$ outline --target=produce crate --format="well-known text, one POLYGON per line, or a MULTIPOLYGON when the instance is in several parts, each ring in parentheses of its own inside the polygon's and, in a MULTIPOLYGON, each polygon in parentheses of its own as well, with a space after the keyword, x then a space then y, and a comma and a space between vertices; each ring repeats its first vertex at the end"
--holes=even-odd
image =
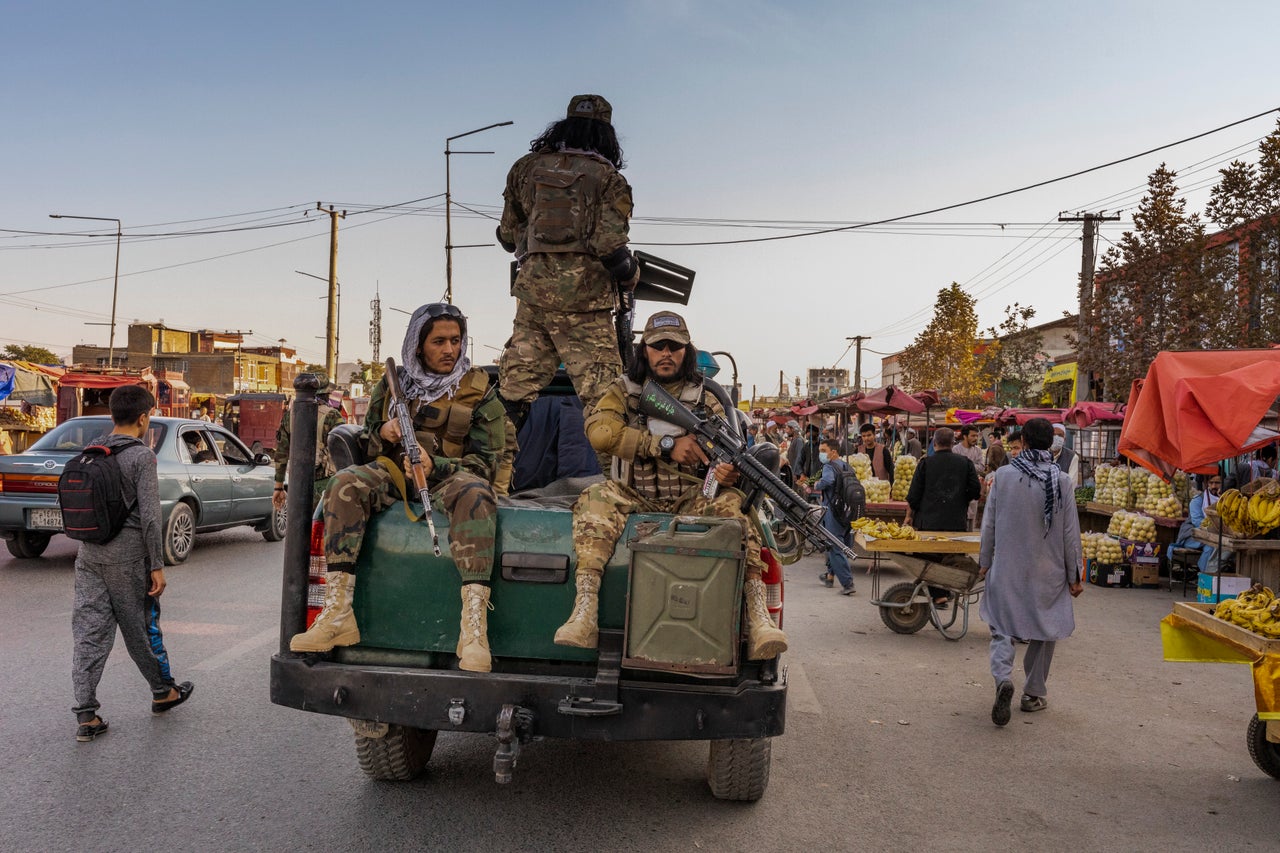
POLYGON ((1229 574, 1210 574, 1201 572, 1198 577, 1197 592, 1197 603, 1215 604, 1223 600, 1234 598, 1251 587, 1253 582, 1249 576, 1229 574))
POLYGON ((1101 563, 1095 560, 1086 560, 1084 573, 1087 580, 1091 585, 1113 588, 1130 588, 1133 584, 1133 571, 1131 566, 1125 563, 1115 564, 1101 563))
POLYGON ((1280 639, 1267 638, 1245 628, 1213 616, 1213 605, 1204 603, 1174 602, 1172 612, 1203 628, 1206 632, 1228 640, 1263 654, 1280 654, 1280 639))

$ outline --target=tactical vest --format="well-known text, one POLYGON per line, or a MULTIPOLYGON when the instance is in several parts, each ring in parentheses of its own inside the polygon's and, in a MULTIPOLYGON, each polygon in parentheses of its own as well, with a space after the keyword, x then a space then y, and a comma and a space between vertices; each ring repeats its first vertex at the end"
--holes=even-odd
POLYGON ((529 214, 525 235, 528 253, 590 253, 589 242, 595 228, 603 183, 615 169, 611 163, 593 152, 539 154, 531 163, 522 201, 529 214))
MULTIPOLYGON (((483 369, 473 368, 461 380, 457 391, 452 398, 441 398, 425 405, 419 400, 410 400, 410 411, 414 426, 414 431, 424 451, 451 458, 459 458, 464 454, 466 437, 470 430, 474 411, 482 402, 489 388, 488 376, 483 369)), ((387 419, 389 396, 384 406, 383 417, 387 419)))
POLYGON ((324 431, 324 425, 329 413, 329 407, 322 403, 317 406, 315 472, 314 476, 318 479, 323 479, 331 477, 336 473, 336 468, 333 462, 328 448, 327 437, 324 431))
MULTIPOLYGON (((703 478, 698 466, 679 465, 654 458, 636 458, 629 463, 615 457, 613 477, 636 490, 641 495, 652 500, 665 501, 675 500, 703 478)), ((624 375, 621 379, 626 393, 627 425, 646 431, 657 436, 670 435, 677 438, 686 434, 685 430, 667 422, 648 418, 638 410, 642 387, 624 375)), ((684 385, 676 396, 685 405, 704 418, 707 410, 703 383, 684 385)))

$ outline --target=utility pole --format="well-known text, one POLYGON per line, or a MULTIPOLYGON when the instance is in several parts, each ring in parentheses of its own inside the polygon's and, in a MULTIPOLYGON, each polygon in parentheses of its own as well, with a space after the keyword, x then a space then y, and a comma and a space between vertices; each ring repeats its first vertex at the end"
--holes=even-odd
POLYGON ((446 147, 444 152, 446 161, 446 191, 445 195, 446 221, 445 251, 446 257, 446 281, 445 302, 452 304, 452 251, 456 248, 467 248, 491 246, 493 243, 456 245, 452 244, 451 219, 451 208, 452 202, 450 164, 452 154, 493 154, 493 151, 456 151, 451 149, 450 144, 455 140, 494 128, 512 125, 513 121, 507 120, 446 138, 446 147))
POLYGON ((338 290, 337 279, 338 219, 346 217, 346 211, 337 212, 331 204, 327 210, 317 201, 317 210, 330 214, 331 220, 331 235, 328 284, 329 282, 326 333, 326 372, 330 382, 337 383, 338 290))
POLYGON ((372 311, 372 318, 370 322, 369 339, 372 349, 372 364, 381 364, 380 354, 381 336, 381 314, 380 291, 377 282, 375 288, 375 297, 370 304, 372 311))
POLYGON ((858 335, 860 336, 847 337, 846 340, 851 341, 855 344, 856 349, 855 362, 855 367, 854 388, 858 391, 862 391, 861 372, 862 348, 862 342, 871 338, 868 336, 858 335))
POLYGON ((1121 215, 1106 216, 1104 210, 1096 213, 1077 213, 1071 216, 1061 212, 1058 218, 1059 222, 1083 222, 1082 261, 1079 285, 1079 299, 1077 333, 1077 367, 1076 400, 1089 399, 1092 392, 1089 373, 1081 373, 1079 366, 1081 354, 1079 350, 1085 342, 1092 309, 1095 257, 1096 233, 1096 222, 1119 221, 1121 215))

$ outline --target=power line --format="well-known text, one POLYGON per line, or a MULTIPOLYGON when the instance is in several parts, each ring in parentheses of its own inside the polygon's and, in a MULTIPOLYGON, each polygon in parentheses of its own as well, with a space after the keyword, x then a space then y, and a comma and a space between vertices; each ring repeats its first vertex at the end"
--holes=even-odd
MULTIPOLYGON (((1207 131, 1105 163, 1021 187, 992 194, 979 198, 922 211, 874 221, 867 225, 881 225, 933 214, 981 203, 1057 183, 1127 162, 1216 133, 1278 111, 1279 106, 1207 131)), ((631 243, 638 246, 706 246, 766 242, 820 235, 858 229, 866 226, 855 225, 804 232, 795 234, 721 241, 675 242, 660 243, 656 242, 631 243)))

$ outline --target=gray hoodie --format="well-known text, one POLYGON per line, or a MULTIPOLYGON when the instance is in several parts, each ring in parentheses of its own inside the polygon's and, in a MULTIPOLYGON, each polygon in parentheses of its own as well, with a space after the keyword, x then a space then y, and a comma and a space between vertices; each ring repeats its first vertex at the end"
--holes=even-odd
POLYGON ((119 534, 106 544, 81 543, 76 563, 103 565, 134 563, 145 566, 148 572, 163 568, 163 528, 159 496, 156 455, 140 440, 129 436, 110 434, 98 438, 92 443, 108 446, 116 454, 122 475, 121 491, 127 505, 134 505, 131 512, 119 534))

